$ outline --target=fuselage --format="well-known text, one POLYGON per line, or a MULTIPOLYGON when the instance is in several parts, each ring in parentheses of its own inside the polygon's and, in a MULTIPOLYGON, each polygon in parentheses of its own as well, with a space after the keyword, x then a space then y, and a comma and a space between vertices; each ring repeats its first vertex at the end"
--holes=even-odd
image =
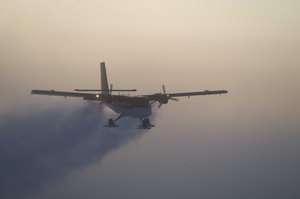
POLYGON ((108 96, 103 96, 102 95, 103 101, 109 108, 118 113, 123 117, 131 117, 146 118, 150 116, 152 112, 151 108, 151 104, 148 98, 147 97, 139 96, 130 96, 112 95, 106 95, 108 96))

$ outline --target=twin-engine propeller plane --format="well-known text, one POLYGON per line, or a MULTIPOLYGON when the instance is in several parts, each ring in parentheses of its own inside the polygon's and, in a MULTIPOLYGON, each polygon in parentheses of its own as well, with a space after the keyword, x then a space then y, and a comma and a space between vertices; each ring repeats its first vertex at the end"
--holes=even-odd
POLYGON ((228 92, 225 90, 216 90, 210 91, 208 90, 196 92, 170 93, 167 93, 163 84, 162 88, 164 93, 158 93, 147 95, 134 96, 124 95, 117 95, 111 94, 116 91, 123 92, 134 92, 138 90, 134 89, 113 89, 112 83, 109 88, 107 77, 105 63, 101 61, 100 65, 101 89, 73 89, 77 92, 70 92, 50 90, 32 90, 31 94, 59 96, 70 97, 79 97, 85 100, 92 100, 99 101, 107 106, 115 112, 119 114, 118 118, 112 119, 113 118, 108 119, 108 123, 103 126, 108 127, 118 127, 116 121, 124 117, 128 117, 139 118, 141 121, 141 125, 139 125, 139 128, 149 129, 155 126, 149 122, 149 117, 152 112, 152 104, 156 102, 160 103, 158 104, 159 109, 163 104, 167 104, 171 100, 178 101, 177 97, 185 97, 204 95, 224 94, 228 92))

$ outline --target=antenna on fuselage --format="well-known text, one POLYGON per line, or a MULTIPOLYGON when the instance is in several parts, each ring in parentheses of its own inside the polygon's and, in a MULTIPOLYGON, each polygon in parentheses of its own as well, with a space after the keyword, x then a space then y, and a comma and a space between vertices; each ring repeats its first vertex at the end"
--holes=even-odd
POLYGON ((110 84, 110 89, 109 93, 111 96, 113 89, 113 84, 110 84))

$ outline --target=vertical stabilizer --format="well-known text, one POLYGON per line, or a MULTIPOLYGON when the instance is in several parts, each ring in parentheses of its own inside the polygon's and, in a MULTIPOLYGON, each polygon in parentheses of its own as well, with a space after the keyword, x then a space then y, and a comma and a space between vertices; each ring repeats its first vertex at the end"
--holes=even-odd
POLYGON ((109 95, 109 89, 107 77, 106 71, 105 62, 101 62, 100 64, 100 68, 101 86, 102 94, 105 95, 109 95))

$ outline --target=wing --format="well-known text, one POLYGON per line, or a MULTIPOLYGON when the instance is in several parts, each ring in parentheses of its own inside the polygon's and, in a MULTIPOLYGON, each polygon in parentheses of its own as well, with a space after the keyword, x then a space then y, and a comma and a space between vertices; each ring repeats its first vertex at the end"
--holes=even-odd
POLYGON ((167 102, 168 98, 169 99, 177 100, 176 99, 172 97, 185 97, 205 95, 206 95, 225 94, 229 92, 225 90, 212 90, 214 91, 204 90, 206 91, 191 92, 173 93, 160 93, 149 95, 145 95, 146 98, 147 96, 150 101, 158 101, 162 103, 167 102))
POLYGON ((100 100, 100 95, 98 94, 81 93, 75 92, 66 92, 62 91, 48 90, 33 90, 32 89, 31 94, 42 95, 56 96, 71 97, 79 97, 84 99, 85 100, 100 100))
POLYGON ((192 92, 176 93, 167 93, 167 96, 172 97, 183 97, 187 96, 188 97, 193 96, 208 95, 223 94, 225 94, 229 92, 225 90, 216 90, 212 91, 206 90, 204 91, 196 92, 192 92))

